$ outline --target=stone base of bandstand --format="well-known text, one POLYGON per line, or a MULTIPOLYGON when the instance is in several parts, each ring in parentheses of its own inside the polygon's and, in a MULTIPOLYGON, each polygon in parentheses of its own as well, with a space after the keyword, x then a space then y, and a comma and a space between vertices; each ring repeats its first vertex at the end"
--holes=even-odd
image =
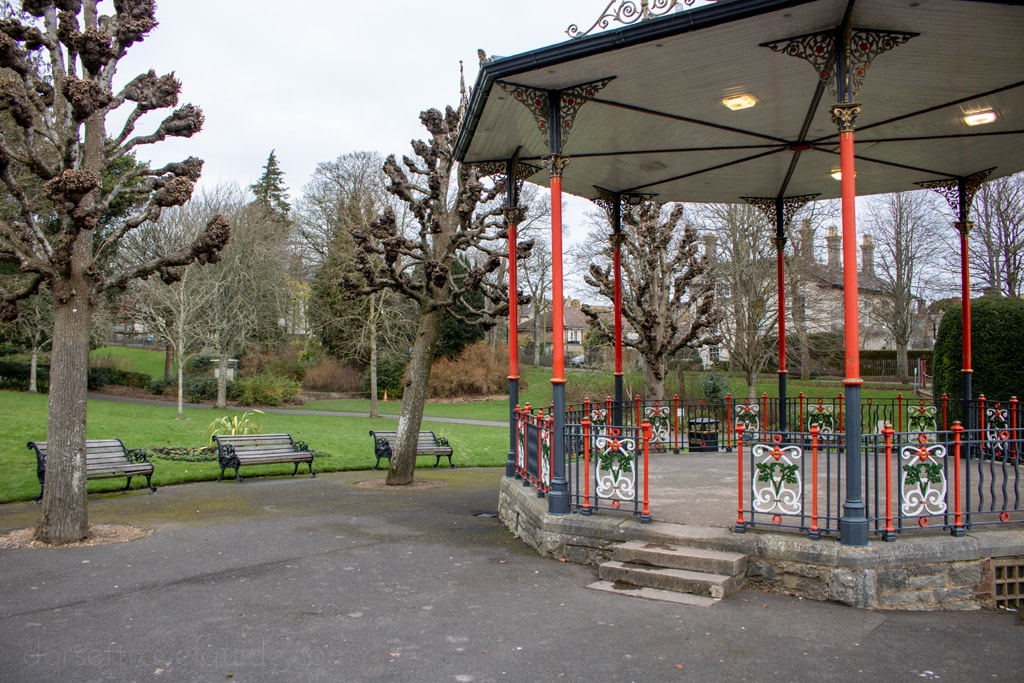
POLYGON ((866 609, 935 610, 972 610, 996 607, 990 568, 992 558, 1024 557, 1024 528, 986 529, 955 538, 944 532, 901 536, 894 543, 875 539, 866 547, 842 546, 836 538, 825 537, 815 541, 798 534, 752 529, 740 534, 729 528, 657 521, 642 524, 639 518, 619 512, 601 511, 594 514, 553 515, 547 512, 547 501, 514 477, 502 478, 498 514, 505 527, 543 556, 594 566, 610 559, 613 545, 629 541, 739 552, 748 556, 746 580, 753 587, 819 601, 831 601, 866 609))

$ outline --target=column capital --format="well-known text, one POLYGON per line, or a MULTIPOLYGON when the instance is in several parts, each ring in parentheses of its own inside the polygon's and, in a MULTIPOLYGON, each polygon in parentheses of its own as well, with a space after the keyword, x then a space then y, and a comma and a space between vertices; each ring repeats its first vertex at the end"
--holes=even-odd
POLYGON ((552 154, 543 159, 542 162, 545 168, 550 174, 552 178, 556 177, 561 178, 565 169, 571 161, 568 156, 557 154, 552 154))
POLYGON ((840 132, 853 132, 855 128, 855 122, 861 111, 861 105, 857 103, 852 103, 848 104, 837 104, 832 106, 831 111, 832 118, 840 132))
POLYGON ((961 235, 966 237, 970 233, 974 226, 973 221, 967 220, 953 222, 954 226, 958 231, 961 235))

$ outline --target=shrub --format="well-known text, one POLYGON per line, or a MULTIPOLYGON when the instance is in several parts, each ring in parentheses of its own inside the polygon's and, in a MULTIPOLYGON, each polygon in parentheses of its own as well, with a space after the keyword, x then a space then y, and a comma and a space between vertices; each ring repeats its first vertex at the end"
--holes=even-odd
POLYGON ((228 397, 244 405, 268 405, 272 406, 281 405, 294 398, 299 392, 299 383, 291 379, 266 372, 242 378, 229 385, 228 397))
MULTIPOLYGON (((1013 396, 1024 397, 1024 301, 1014 298, 985 297, 971 301, 972 363, 973 368, 972 387, 972 399, 984 394, 988 399, 1005 401, 1013 396)), ((934 355, 934 392, 937 397, 946 394, 952 399, 949 403, 950 420, 961 419, 960 402, 962 395, 962 328, 961 307, 957 305, 949 309, 944 315, 938 330, 934 355)))
MULTIPOLYGON (((378 359, 377 370, 377 379, 378 399, 383 396, 384 391, 388 392, 390 398, 394 400, 402 398, 404 387, 402 380, 406 366, 408 362, 408 357, 393 355, 387 355, 378 359)), ((362 393, 369 398, 370 390, 370 373, 368 369, 363 373, 362 384, 362 393)))
MULTIPOLYGON (((30 369, 30 363, 15 361, 0 361, 0 389, 27 391, 29 387, 30 369)), ((48 391, 49 367, 40 363, 37 367, 37 391, 44 394, 48 391)))
POLYGON ((429 398, 451 398, 463 396, 490 396, 507 392, 508 363, 507 358, 507 351, 504 347, 497 349, 483 343, 479 343, 466 347, 455 359, 443 358, 434 361, 427 393, 429 398))
POLYGON ((290 379, 297 383, 302 383, 305 372, 305 365, 300 361, 301 349, 293 345, 289 345, 274 353, 262 352, 247 352, 241 360, 240 367, 242 376, 250 376, 262 374, 272 374, 290 379))
POLYGON ((357 392, 361 390, 361 374, 359 370, 350 366, 340 364, 335 358, 324 358, 307 368, 303 382, 303 388, 310 390, 341 392, 357 392))
POLYGON ((102 365, 97 367, 90 367, 88 377, 88 389, 97 389, 109 385, 116 385, 137 388, 145 388, 149 386, 152 380, 147 374, 127 371, 115 367, 102 365))
POLYGON ((720 375, 714 374, 709 374, 701 380, 700 387, 701 395, 708 400, 723 401, 728 391, 728 385, 724 379, 720 375))

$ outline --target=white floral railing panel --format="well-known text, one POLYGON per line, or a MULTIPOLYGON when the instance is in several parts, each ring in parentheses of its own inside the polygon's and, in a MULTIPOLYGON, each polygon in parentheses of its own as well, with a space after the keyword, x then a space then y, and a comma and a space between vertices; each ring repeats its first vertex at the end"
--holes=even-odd
POLYGON ((752 446, 752 454, 754 465, 752 480, 752 500, 754 510, 758 512, 784 514, 800 514, 802 507, 802 488, 803 484, 800 469, 803 453, 800 446, 794 445, 783 446, 777 442, 772 444, 757 443, 752 446))
POLYGON ((638 441, 631 437, 623 437, 621 428, 610 428, 604 433, 597 435, 594 439, 595 455, 595 490, 598 497, 616 500, 634 500, 636 496, 636 473, 633 465, 638 441))
POLYGON ((902 514, 906 516, 923 516, 944 514, 948 508, 946 497, 947 481, 943 464, 946 456, 946 447, 941 444, 929 444, 929 435, 922 434, 918 436, 918 445, 905 445, 900 448, 900 494, 902 514))
POLYGON ((645 420, 651 424, 652 430, 652 436, 650 442, 652 449, 663 449, 666 445, 670 444, 671 434, 671 411, 670 406, 646 406, 643 411, 645 420))

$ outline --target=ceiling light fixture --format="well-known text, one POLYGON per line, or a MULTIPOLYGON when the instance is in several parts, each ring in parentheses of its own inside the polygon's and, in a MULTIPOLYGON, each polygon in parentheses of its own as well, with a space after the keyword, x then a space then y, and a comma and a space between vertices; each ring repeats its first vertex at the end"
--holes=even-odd
MULTIPOLYGON (((831 170, 830 174, 833 179, 837 181, 842 181, 842 173, 840 168, 835 168, 831 170)), ((856 178, 858 174, 856 171, 853 176, 856 178)))
POLYGON ((988 109, 990 110, 984 110, 966 113, 961 117, 964 123, 969 126, 976 126, 989 124, 997 120, 998 116, 994 110, 988 109))
POLYGON ((727 96, 721 100, 722 104, 732 111, 736 111, 753 107, 759 102, 756 97, 747 93, 742 93, 735 95, 727 96))

